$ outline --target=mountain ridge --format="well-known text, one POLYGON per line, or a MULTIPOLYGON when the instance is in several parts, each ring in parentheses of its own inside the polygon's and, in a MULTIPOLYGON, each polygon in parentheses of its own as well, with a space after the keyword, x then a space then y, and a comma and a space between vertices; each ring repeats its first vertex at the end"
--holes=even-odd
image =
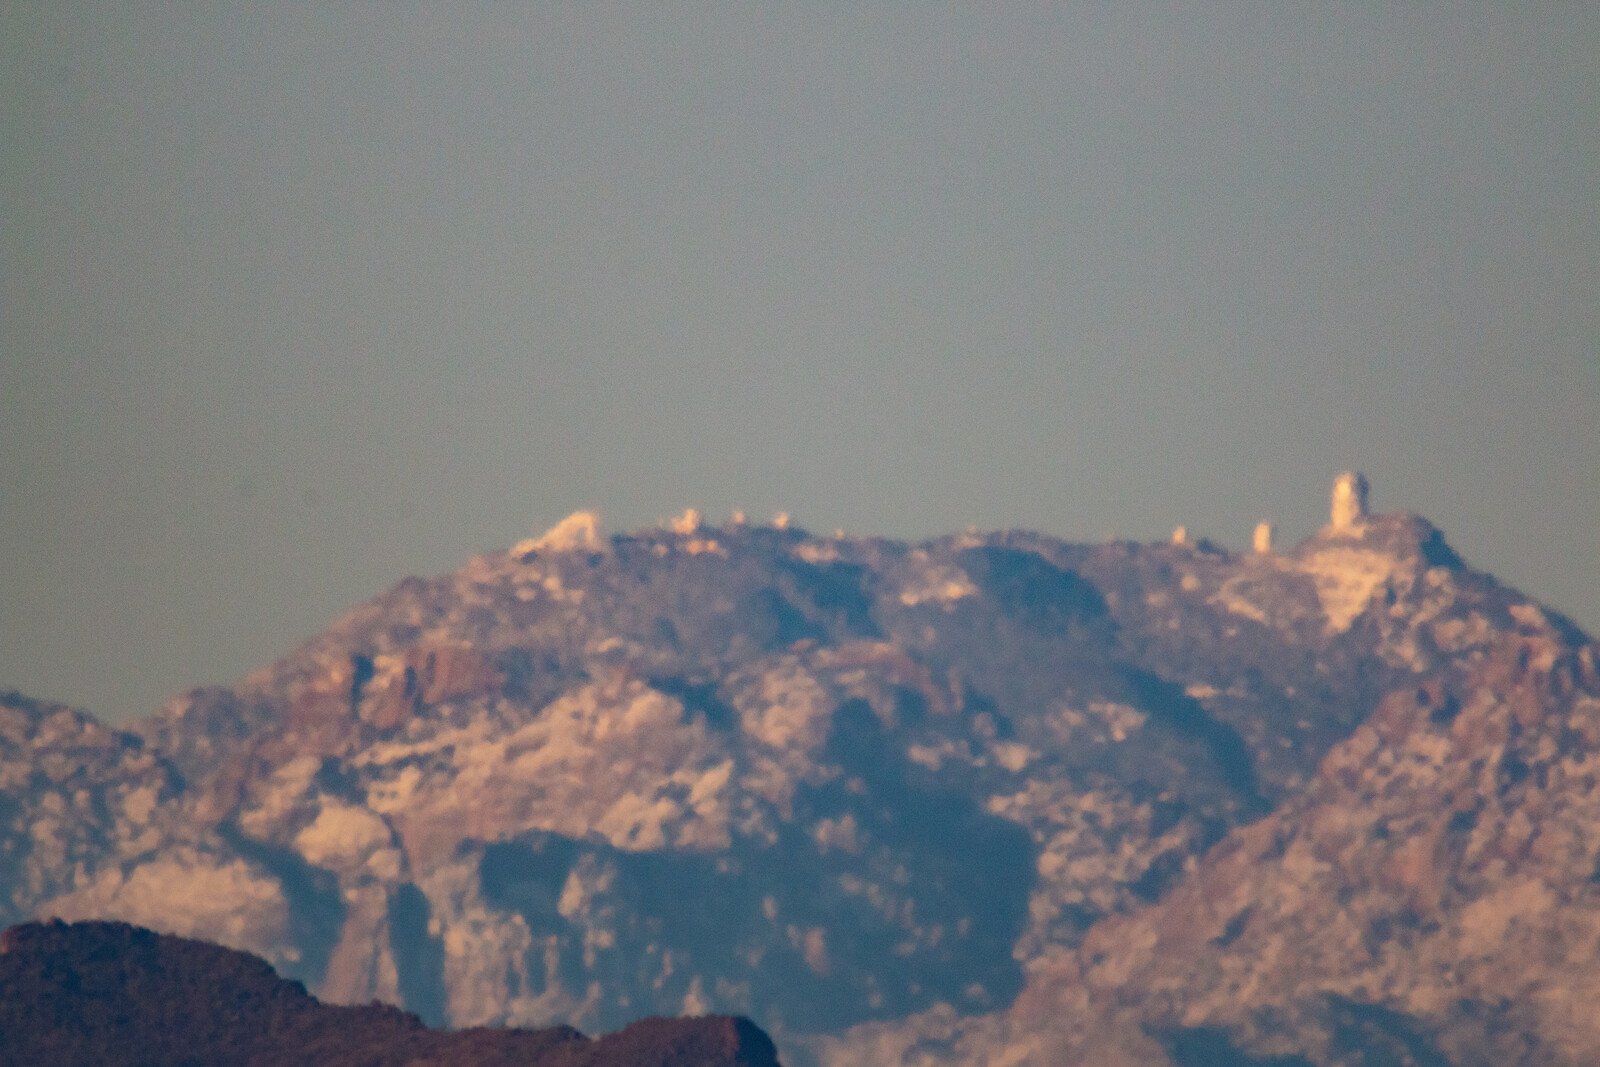
MULTIPOLYGON (((1285 552, 1230 553, 1207 543, 1073 545, 1038 533, 963 533, 917 543, 813 536, 792 526, 674 524, 602 539, 591 515, 505 551, 476 557, 448 576, 407 579, 238 685, 186 693, 133 732, 12 699, 8 785, 17 828, 0 862, 11 915, 115 916, 256 950, 336 1002, 378 998, 455 1025, 570 1023, 608 1028, 653 1011, 751 1014, 795 1062, 1038 1062, 1098 1049, 1104 1061, 1187 1066, 1195 1048, 1362 1063, 1337 1036, 1475 1063, 1466 1034, 1507 1027, 1532 1049, 1494 1062, 1582 1062, 1583 1026, 1524 1013, 1512 1018, 1491 1003, 1508 977, 1442 979, 1407 972, 1394 944, 1431 946, 1437 965, 1544 921, 1585 931, 1600 906, 1588 886, 1600 844, 1587 829, 1592 726, 1600 715, 1594 642, 1560 616, 1470 569, 1425 519, 1359 509, 1285 552), (1387 978, 1352 978, 1334 964, 1252 972, 1229 946, 1309 947, 1344 928, 1387 978), (1517 835, 1561 837, 1563 859, 1487 868, 1481 857, 1517 835), (1250 1014, 1196 994, 1219 973, 1255 974, 1250 1014), (1420 891, 1392 870, 1438 869, 1455 890, 1420 891), (1475 942, 1461 931, 1507 909, 1533 909, 1475 942), (1181 965, 1154 963, 1131 944, 1171 944, 1181 965)), ((1567 975, 1572 967, 1539 950, 1519 949, 1528 972, 1567 975)))
POLYGON ((0 934, 0 1064, 100 1067, 250 1067, 314 1063, 327 1067, 437 1067, 467 1061, 479 1067, 778 1067, 772 1042, 748 1020, 720 1017, 685 1020, 647 1019, 593 1041, 574 1029, 437 1031, 426 1028, 417 1017, 381 1003, 346 1007, 325 1006, 307 994, 302 984, 282 979, 260 957, 119 923, 89 922, 66 924, 59 921, 12 926, 0 934))

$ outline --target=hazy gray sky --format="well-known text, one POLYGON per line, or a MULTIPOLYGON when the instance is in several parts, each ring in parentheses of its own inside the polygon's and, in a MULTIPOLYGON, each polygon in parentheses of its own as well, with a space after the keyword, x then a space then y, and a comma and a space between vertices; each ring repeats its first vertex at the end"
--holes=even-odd
POLYGON ((1077 539, 1164 538, 1176 523, 1239 548, 1262 517, 1294 541, 1323 521, 1331 476, 1349 466, 1369 473, 1376 509, 1422 512, 1476 565, 1600 629, 1600 4, 854 5, 791 5, 3 4, 0 36, 0 684, 123 719, 191 685, 237 679, 407 574, 444 572, 590 505, 623 530, 697 506, 711 518, 789 510, 807 528, 921 537, 967 527, 1029 527, 1077 539))

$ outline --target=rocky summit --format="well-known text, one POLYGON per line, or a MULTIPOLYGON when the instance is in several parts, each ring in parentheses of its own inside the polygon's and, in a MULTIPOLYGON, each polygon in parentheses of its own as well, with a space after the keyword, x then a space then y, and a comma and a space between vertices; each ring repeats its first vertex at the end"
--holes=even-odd
POLYGON ((787 1064, 1362 1065, 1573 1065, 1600 1063, 1600 649, 1573 624, 1469 567, 1423 518, 1366 513, 1364 479, 1340 478, 1329 526, 1293 548, 1234 554, 1202 540, 1078 545, 1027 532, 967 533, 920 543, 813 535, 787 524, 706 526, 693 512, 663 527, 604 537, 589 514, 439 578, 409 578, 237 686, 194 690, 124 732, 14 694, 0 702, 0 919, 118 919, 251 951, 333 1003, 389 1002, 438 1025, 615 1028, 648 1015, 745 1014, 772 1033, 787 1064))

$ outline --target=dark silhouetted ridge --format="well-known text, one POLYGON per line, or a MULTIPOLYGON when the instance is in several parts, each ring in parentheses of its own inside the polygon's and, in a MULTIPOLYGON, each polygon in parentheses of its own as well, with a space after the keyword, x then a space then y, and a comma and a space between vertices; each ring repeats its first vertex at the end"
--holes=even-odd
POLYGON ((777 1067, 775 1048, 763 1032, 747 1020, 721 1016, 687 1019, 646 1019, 596 1041, 565 1025, 543 1030, 473 1029, 453 1032, 428 1029, 416 1016, 390 1006, 339 1007, 321 1004, 298 982, 281 979, 264 960, 249 954, 116 922, 51 922, 13 926, 0 938, 0 1064, 4 1067, 273 1067, 316 1063, 320 1067, 641 1067, 777 1067))

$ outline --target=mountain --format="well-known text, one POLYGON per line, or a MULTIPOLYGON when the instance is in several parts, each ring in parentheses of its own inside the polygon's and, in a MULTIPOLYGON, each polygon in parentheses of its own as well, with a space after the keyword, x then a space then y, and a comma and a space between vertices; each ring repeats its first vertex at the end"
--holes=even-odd
POLYGON ((771 1041, 747 1020, 717 1017, 689 1020, 651 1019, 595 1041, 566 1026, 539 1031, 480 1029, 446 1032, 427 1029, 416 1017, 389 1006, 331 1007, 308 995, 301 983, 282 980, 257 956, 118 923, 90 922, 69 925, 59 922, 13 926, 0 939, 0 1064, 4 1067, 272 1067, 313 1063, 323 1067, 442 1067, 464 1062, 480 1067, 778 1067, 771 1041))
POLYGON ((1233 554, 1206 542, 1071 544, 1030 532, 965 533, 913 544, 685 516, 667 526, 604 538, 589 514, 437 579, 409 578, 289 655, 232 687, 194 690, 124 733, 15 695, 0 704, 0 918, 114 918, 250 950, 334 1003, 394 1002, 431 1023, 614 1028, 646 1015, 746 1014, 774 1035, 787 1063, 1532 1064, 1600 1063, 1600 1026, 1584 1010, 1600 967, 1600 671, 1595 644, 1568 621, 1467 566, 1423 518, 1365 513, 1363 482, 1343 478, 1329 526, 1290 550, 1233 554))

